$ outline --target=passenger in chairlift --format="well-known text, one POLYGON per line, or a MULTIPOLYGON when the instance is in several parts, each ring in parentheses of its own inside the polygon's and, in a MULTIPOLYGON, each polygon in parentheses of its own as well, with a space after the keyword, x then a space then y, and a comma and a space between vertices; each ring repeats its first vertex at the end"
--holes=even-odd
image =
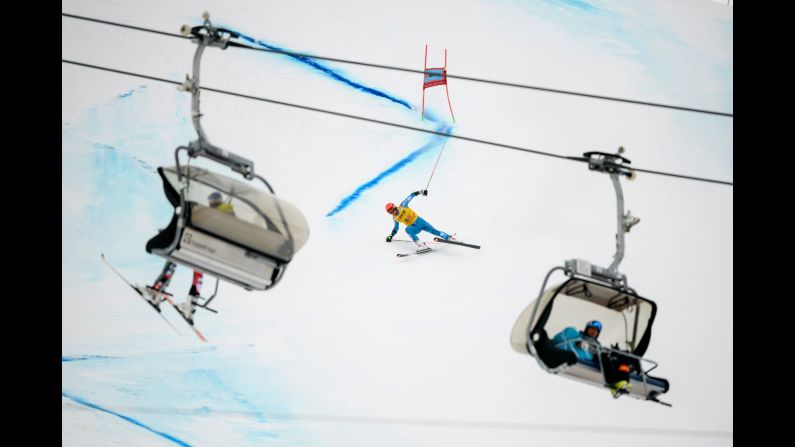
POLYGON ((426 231, 446 240, 455 240, 452 236, 435 228, 429 223, 419 216, 415 211, 408 207, 409 202, 416 196, 421 194, 427 196, 428 190, 421 190, 410 193, 398 207, 392 202, 386 204, 386 212, 393 216, 394 226, 392 232, 386 238, 386 242, 391 242, 399 227, 399 223, 403 223, 407 226, 405 230, 420 250, 428 249, 427 245, 418 238, 417 234, 423 231, 426 231))
POLYGON ((588 322, 582 332, 577 331, 574 327, 566 327, 551 340, 556 348, 574 352, 579 360, 590 360, 601 366, 606 382, 611 388, 611 393, 615 398, 619 393, 631 391, 632 386, 629 381, 630 365, 620 359, 616 354, 609 352, 600 352, 600 345, 597 339, 603 328, 601 321, 593 320, 588 322))
POLYGON ((602 323, 597 320, 592 320, 587 323, 583 331, 579 331, 572 326, 567 327, 553 337, 552 342, 555 348, 574 352, 579 360, 594 360, 594 354, 598 352, 598 347, 599 343, 597 339, 602 330, 602 323))
POLYGON ((208 201, 210 206, 220 211, 235 215, 233 208, 231 203, 224 203, 223 197, 220 192, 215 191, 211 193, 208 197, 208 201))
MULTIPOLYGON (((203 280, 203 276, 202 272, 194 271, 192 283, 188 295, 188 299, 184 302, 178 305, 178 309, 185 315, 187 319, 192 319, 193 310, 192 305, 196 303, 200 293, 203 280), (192 304, 187 304, 189 300, 192 304)), ((166 261, 166 263, 153 285, 148 288, 156 292, 161 292, 165 293, 177 266, 176 264, 170 261, 166 261)), ((215 191, 208 195, 208 204, 213 208, 226 213, 234 215, 234 210, 231 203, 224 203, 222 193, 215 191)), ((158 294, 147 293, 150 303, 159 308, 159 305, 163 298, 158 294)))

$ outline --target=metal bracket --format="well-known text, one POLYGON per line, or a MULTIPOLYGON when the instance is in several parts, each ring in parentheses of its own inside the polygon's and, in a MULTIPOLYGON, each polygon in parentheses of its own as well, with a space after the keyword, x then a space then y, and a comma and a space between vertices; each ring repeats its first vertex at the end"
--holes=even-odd
POLYGON ((627 177, 631 180, 636 177, 634 170, 623 164, 631 164, 630 160, 620 155, 624 152, 623 146, 618 148, 618 154, 612 154, 603 152, 593 151, 586 152, 582 155, 588 159, 589 170, 594 170, 605 173, 623 175, 627 177))
POLYGON ((250 180, 254 178, 254 162, 246 158, 237 155, 213 145, 206 141, 198 139, 189 143, 188 148, 188 155, 194 158, 200 156, 207 158, 219 163, 227 166, 236 172, 242 174, 245 178, 250 180))
POLYGON ((568 276, 577 275, 591 278, 614 285, 625 291, 628 287, 626 275, 619 272, 594 265, 587 261, 580 259, 573 259, 564 261, 565 269, 568 276))
POLYGON ((633 226, 640 222, 640 218, 639 218, 630 214, 632 213, 628 210, 626 214, 623 219, 623 225, 624 231, 628 233, 633 226))

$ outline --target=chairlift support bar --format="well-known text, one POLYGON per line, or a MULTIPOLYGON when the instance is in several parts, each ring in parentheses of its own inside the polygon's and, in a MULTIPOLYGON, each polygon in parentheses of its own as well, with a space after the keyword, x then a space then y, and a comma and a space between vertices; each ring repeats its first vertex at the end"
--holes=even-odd
POLYGON ((665 406, 672 407, 672 404, 659 400, 656 392, 649 390, 648 376, 650 372, 658 367, 658 363, 653 360, 636 355, 632 353, 602 346, 597 341, 581 338, 576 341, 588 344, 592 349, 597 351, 597 357, 600 370, 600 373, 604 375, 604 366, 602 360, 602 353, 616 353, 633 359, 637 361, 641 370, 636 373, 640 377, 644 395, 646 395, 645 400, 651 401, 665 406), (643 369, 643 361, 654 365, 648 369, 643 369))
POLYGON ((208 306, 213 299, 217 296, 220 280, 216 279, 215 289, 214 290, 213 294, 209 297, 205 298, 205 302, 202 304, 196 304, 197 307, 200 307, 205 309, 214 313, 218 313, 217 310, 213 309, 209 307, 208 306))
POLYGON ((214 27, 209 20, 209 13, 205 12, 203 15, 204 23, 200 26, 191 27, 184 24, 181 29, 182 34, 186 36, 192 36, 192 41, 198 45, 193 61, 193 74, 192 78, 186 75, 186 81, 179 87, 182 90, 191 92, 192 98, 191 110, 192 114, 192 121, 198 135, 198 139, 189 143, 187 149, 189 157, 203 156, 224 165, 241 174, 248 180, 255 178, 253 161, 237 155, 213 145, 209 142, 200 122, 201 115, 200 108, 200 72, 201 58, 206 47, 218 47, 225 50, 228 45, 230 37, 234 37, 231 32, 214 27))
POLYGON ((617 215, 616 251, 613 261, 607 269, 594 266, 590 267, 591 271, 586 276, 595 275, 608 278, 613 281, 626 284, 626 277, 618 272, 618 267, 624 257, 625 245, 625 239, 624 234, 631 228, 625 222, 623 191, 620 182, 619 176, 625 176, 631 180, 635 178, 635 171, 623 164, 631 164, 630 160, 620 155, 625 149, 620 147, 617 154, 593 151, 586 152, 582 155, 588 163, 589 170, 593 170, 609 174, 616 194, 617 215))

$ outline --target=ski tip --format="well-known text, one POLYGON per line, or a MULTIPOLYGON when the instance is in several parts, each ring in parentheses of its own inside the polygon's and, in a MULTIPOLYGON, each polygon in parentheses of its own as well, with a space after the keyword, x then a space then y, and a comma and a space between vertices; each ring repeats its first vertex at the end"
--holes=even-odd
POLYGON ((193 330, 201 341, 206 342, 207 342, 207 340, 199 330, 192 326, 191 326, 193 330))
POLYGON ((430 248, 426 248, 428 249, 419 250, 409 253, 397 253, 396 255, 398 258, 407 257, 412 255, 428 253, 434 250, 430 248))

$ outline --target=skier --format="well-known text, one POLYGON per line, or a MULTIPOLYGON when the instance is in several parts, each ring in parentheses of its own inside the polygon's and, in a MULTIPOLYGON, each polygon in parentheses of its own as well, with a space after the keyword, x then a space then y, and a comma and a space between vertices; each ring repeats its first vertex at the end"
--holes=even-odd
POLYGON ((403 223, 407 226, 405 230, 417 246, 419 250, 428 250, 427 245, 416 236, 422 231, 426 231, 435 235, 445 240, 455 240, 452 236, 435 228, 429 223, 418 215, 415 211, 408 207, 409 202, 416 196, 421 194, 427 196, 428 190, 421 190, 413 192, 398 206, 391 202, 386 204, 385 211, 393 216, 394 223, 394 227, 390 235, 386 237, 386 242, 390 242, 399 229, 399 223, 403 223))

